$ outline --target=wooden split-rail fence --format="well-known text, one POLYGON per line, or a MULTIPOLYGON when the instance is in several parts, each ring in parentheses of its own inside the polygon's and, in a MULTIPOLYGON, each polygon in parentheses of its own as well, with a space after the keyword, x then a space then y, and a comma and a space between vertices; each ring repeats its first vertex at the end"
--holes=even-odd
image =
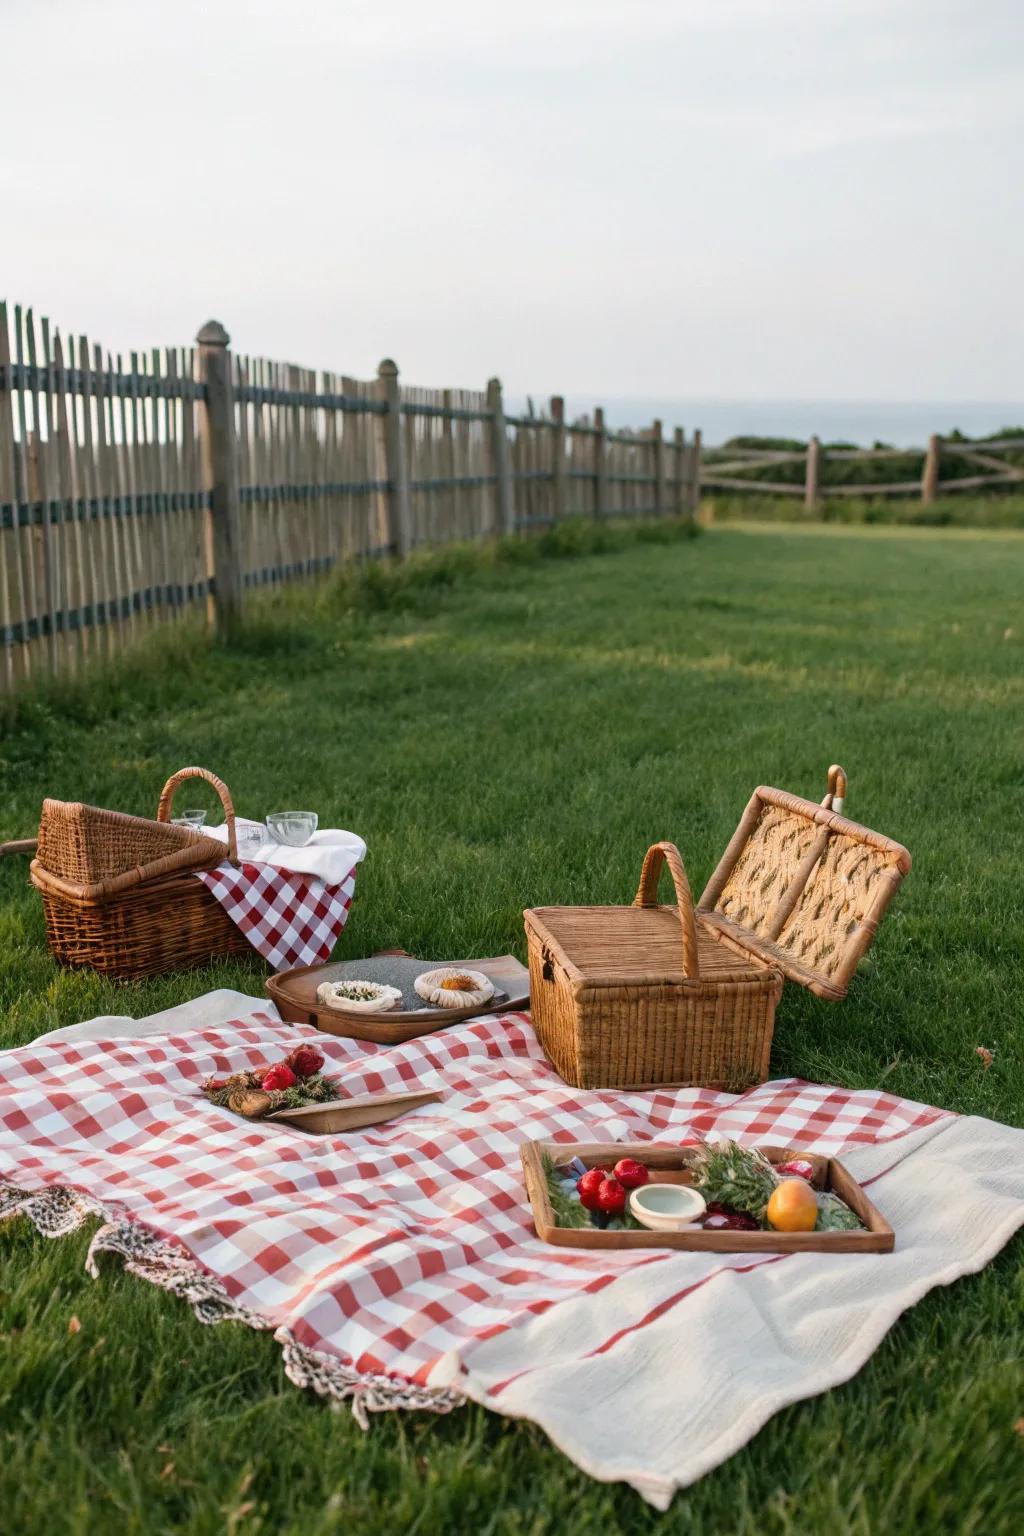
POLYGON ((66 338, 28 311, 0 307, 0 688, 78 668, 90 658, 108 656, 154 626, 201 609, 226 634, 237 624, 247 590, 321 573, 336 565, 445 543, 549 527, 570 516, 693 515, 699 498, 700 434, 664 436, 660 421, 642 432, 612 431, 598 408, 589 419, 570 423, 557 396, 545 414, 507 412, 497 378, 482 391, 406 387, 389 359, 370 382, 231 353, 224 327, 212 321, 199 330, 196 346, 113 355, 83 338, 66 338))
POLYGON ((702 489, 798 498, 813 512, 828 498, 918 497, 923 505, 930 505, 941 495, 965 491, 1001 490, 1024 482, 1024 467, 1005 456, 1024 457, 1024 437, 966 443, 932 434, 925 449, 882 447, 871 449, 829 447, 827 453, 817 436, 812 436, 805 448, 793 451, 728 446, 705 452, 700 474, 702 489), (826 477, 827 467, 894 464, 913 467, 914 460, 920 460, 920 475, 910 479, 876 481, 872 478, 853 476, 841 483, 830 483, 826 477), (772 471, 785 471, 786 479, 768 478, 772 471), (970 474, 971 468, 985 471, 981 474, 970 474))

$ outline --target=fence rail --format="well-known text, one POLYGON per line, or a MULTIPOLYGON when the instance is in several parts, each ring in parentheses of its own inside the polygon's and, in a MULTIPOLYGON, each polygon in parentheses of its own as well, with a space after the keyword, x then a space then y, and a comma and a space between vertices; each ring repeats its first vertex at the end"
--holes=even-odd
POLYGON ((923 449, 882 447, 872 449, 826 448, 813 436, 804 449, 761 449, 731 446, 704 452, 699 479, 702 489, 801 498, 809 511, 831 497, 917 496, 927 506, 939 496, 964 491, 1006 487, 1024 482, 1024 437, 971 443, 945 439, 934 433, 923 449), (899 461, 913 466, 919 459, 920 467, 914 478, 875 482, 868 477, 836 483, 827 480, 828 465, 868 465, 899 461), (802 471, 785 480, 762 476, 802 465, 802 471), (985 469, 983 476, 966 473, 964 466, 985 469), (1000 456, 1015 454, 1021 463, 1000 456))
POLYGON ((231 353, 225 329, 213 321, 199 330, 196 346, 114 354, 83 338, 66 338, 30 310, 0 306, 0 687, 9 689, 35 676, 75 671, 91 659, 115 653, 142 633, 199 608, 224 631, 231 631, 249 589, 309 577, 344 563, 446 542, 542 528, 571 515, 693 514, 700 495, 700 434, 664 436, 661 423, 636 433, 608 431, 600 407, 589 421, 566 422, 562 399, 554 396, 545 414, 506 414, 497 378, 482 391, 414 388, 401 383, 397 366, 387 359, 369 381, 231 353))

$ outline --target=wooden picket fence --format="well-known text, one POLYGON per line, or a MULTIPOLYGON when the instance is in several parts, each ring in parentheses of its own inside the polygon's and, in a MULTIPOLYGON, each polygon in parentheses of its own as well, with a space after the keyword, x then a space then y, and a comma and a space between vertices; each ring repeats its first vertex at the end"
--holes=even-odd
POLYGON ((800 498, 810 512, 820 507, 822 501, 835 497, 919 497, 923 506, 933 503, 938 496, 957 492, 998 490, 1024 483, 1024 464, 1015 461, 1024 456, 1024 437, 976 443, 950 440, 933 433, 924 449, 883 447, 872 449, 824 448, 817 436, 812 436, 804 450, 726 447, 705 452, 700 473, 702 489, 800 498), (876 481, 870 478, 851 478, 842 483, 830 483, 825 475, 829 466, 892 464, 913 467, 915 459, 920 461, 920 474, 911 479, 876 481), (970 474, 970 468, 985 470, 983 474, 970 474), (785 478, 777 478, 777 471, 784 471, 785 478))
POLYGON ((481 392, 404 387, 390 359, 370 382, 230 353, 228 335, 216 321, 201 328, 195 346, 113 355, 83 338, 64 338, 44 319, 0 303, 0 688, 10 689, 33 677, 78 670, 91 658, 113 655, 145 631, 199 609, 227 635, 241 614, 247 589, 313 576, 334 566, 446 543, 548 527, 569 516, 693 515, 699 498, 700 434, 665 439, 660 421, 644 432, 611 432, 598 408, 591 419, 567 423, 560 397, 543 414, 506 415, 498 379, 481 392))

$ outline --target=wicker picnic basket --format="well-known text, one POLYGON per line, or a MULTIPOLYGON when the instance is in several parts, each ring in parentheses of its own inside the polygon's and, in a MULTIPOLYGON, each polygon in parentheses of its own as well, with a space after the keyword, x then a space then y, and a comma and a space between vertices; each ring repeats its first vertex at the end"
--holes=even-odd
POLYGON ((736 1090, 767 1078, 776 1007, 786 977, 829 1000, 842 998, 891 898, 911 866, 906 848, 839 815, 846 792, 846 774, 835 765, 829 773, 829 791, 821 805, 770 787, 758 787, 696 909, 679 850, 669 842, 656 843, 646 854, 635 902, 629 907, 540 908, 526 911, 533 1024, 541 1044, 561 1077, 578 1087, 720 1086, 736 1090), (666 862, 675 888, 675 906, 658 905, 658 882, 666 862))
POLYGON ((36 854, 31 865, 31 880, 42 895, 49 946, 60 962, 68 966, 87 966, 114 977, 141 977, 204 964, 213 959, 250 951, 246 939, 195 872, 237 859, 234 807, 227 786, 205 768, 187 767, 174 774, 163 787, 154 821, 80 803, 44 800, 36 854), (201 777, 214 787, 225 811, 228 844, 170 822, 173 795, 181 782, 201 777))

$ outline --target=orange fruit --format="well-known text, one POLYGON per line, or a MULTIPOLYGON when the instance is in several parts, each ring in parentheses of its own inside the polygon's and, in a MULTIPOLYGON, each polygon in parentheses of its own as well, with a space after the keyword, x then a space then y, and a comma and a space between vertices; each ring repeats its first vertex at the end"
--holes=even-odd
POLYGON ((805 1179, 797 1177, 783 1180, 774 1190, 769 1200, 766 1213, 769 1225, 779 1232, 808 1232, 814 1229, 818 1213, 817 1199, 813 1190, 805 1179))

